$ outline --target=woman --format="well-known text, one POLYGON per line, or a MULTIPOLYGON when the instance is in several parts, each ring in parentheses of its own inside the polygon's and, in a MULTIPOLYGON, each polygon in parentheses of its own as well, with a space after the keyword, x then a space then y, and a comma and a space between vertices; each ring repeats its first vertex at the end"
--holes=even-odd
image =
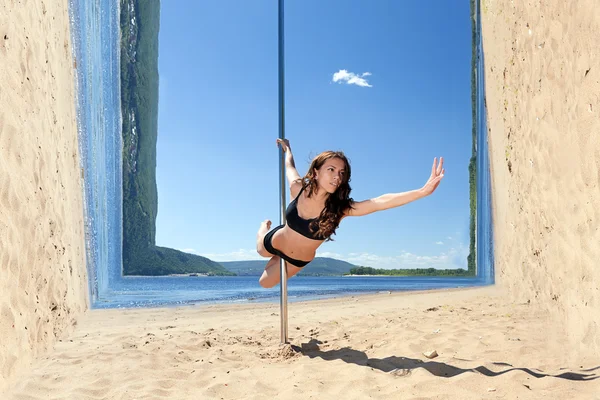
POLYGON ((280 282, 280 257, 285 260, 288 278, 294 276, 307 264, 314 259, 318 247, 325 241, 330 240, 342 219, 349 216, 361 216, 403 205, 432 194, 439 184, 444 175, 443 160, 437 166, 437 158, 434 159, 430 178, 421 189, 400 193, 385 194, 375 198, 358 202, 349 197, 351 190, 349 183, 351 174, 349 163, 343 152, 325 151, 314 158, 305 177, 301 178, 296 169, 289 141, 285 139, 277 139, 277 143, 285 153, 286 176, 290 186, 291 201, 286 210, 286 223, 271 230, 271 221, 266 220, 261 224, 257 236, 257 251, 261 256, 270 258, 259 281, 261 287, 270 288, 280 282))

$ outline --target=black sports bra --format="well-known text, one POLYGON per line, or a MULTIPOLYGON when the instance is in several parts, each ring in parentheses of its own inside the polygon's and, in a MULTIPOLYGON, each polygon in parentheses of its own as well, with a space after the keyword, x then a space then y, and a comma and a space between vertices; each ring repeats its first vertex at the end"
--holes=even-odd
POLYGON ((298 195, 288 206, 286 210, 286 221, 288 226, 293 230, 308 238, 316 240, 324 240, 327 238, 312 232, 309 226, 312 221, 318 220, 318 218, 306 219, 301 218, 298 213, 297 204, 298 199, 304 189, 304 186, 298 195))

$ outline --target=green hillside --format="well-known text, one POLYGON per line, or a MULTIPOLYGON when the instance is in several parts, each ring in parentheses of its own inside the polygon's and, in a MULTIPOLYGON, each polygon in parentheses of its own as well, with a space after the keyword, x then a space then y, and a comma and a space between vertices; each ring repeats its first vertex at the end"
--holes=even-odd
POLYGON ((468 166, 469 178, 469 201, 470 213, 469 234, 470 238, 469 249, 469 253, 467 259, 467 265, 468 275, 476 275, 477 266, 476 265, 476 230, 477 190, 477 183, 476 179, 477 173, 477 149, 476 145, 477 127, 477 119, 476 76, 477 61, 476 46, 477 32, 476 27, 475 0, 470 0, 472 44, 471 67, 471 86, 472 124, 471 137, 472 135, 471 156, 468 166))

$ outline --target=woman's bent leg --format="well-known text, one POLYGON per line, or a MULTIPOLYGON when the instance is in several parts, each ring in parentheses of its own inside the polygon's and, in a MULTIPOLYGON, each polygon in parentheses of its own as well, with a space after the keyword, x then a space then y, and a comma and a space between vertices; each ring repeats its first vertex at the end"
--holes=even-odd
MULTIPOLYGON (((268 262, 262 275, 259 280, 260 285, 265 288, 271 288, 280 283, 281 278, 280 267, 280 256, 274 256, 268 262)), ((285 261, 287 274, 288 279, 297 274, 297 273, 303 269, 296 267, 285 261)))

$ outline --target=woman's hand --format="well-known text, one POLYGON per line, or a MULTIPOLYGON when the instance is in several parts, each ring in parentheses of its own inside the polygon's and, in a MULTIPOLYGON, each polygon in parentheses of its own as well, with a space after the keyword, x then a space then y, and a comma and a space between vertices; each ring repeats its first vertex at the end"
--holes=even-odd
POLYGON ((282 147, 283 152, 285 152, 290 149, 291 149, 288 139, 284 139, 278 138, 277 141, 277 145, 282 147))
POLYGON ((434 158, 431 174, 428 180, 421 190, 425 196, 427 196, 433 193, 439 185, 441 181, 444 176, 445 169, 443 167, 443 157, 440 157, 440 162, 437 166, 437 158, 434 158))

